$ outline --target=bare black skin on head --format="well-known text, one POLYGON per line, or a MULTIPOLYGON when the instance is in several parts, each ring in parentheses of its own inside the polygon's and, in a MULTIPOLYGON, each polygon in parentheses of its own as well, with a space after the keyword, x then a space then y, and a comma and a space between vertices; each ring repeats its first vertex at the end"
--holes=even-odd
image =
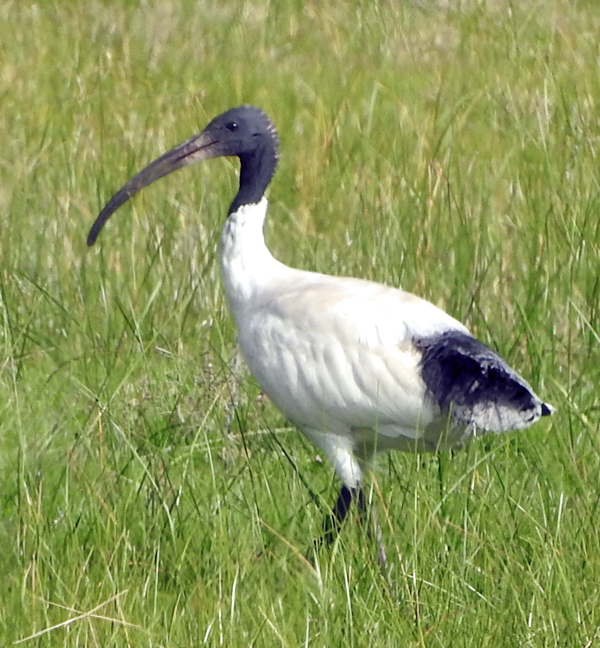
POLYGON ((113 196, 100 213, 90 230, 87 240, 89 246, 93 245, 106 221, 116 210, 140 190, 166 175, 178 169, 200 161, 222 156, 237 156, 240 160, 240 182, 238 191, 229 209, 229 213, 235 212, 241 205, 258 203, 263 196, 277 166, 279 141, 276 129, 265 113, 256 107, 247 105, 231 109, 212 120, 203 131, 172 149, 151 163, 130 180, 113 196))

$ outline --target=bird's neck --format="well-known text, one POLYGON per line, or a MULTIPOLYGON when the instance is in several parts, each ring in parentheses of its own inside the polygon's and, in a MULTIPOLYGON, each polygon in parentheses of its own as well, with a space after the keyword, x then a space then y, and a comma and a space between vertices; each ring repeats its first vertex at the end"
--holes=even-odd
POLYGON ((229 209, 229 215, 235 214, 243 205, 259 204, 275 172, 278 159, 276 140, 269 136, 259 147, 250 152, 238 155, 240 162, 239 190, 229 209))
POLYGON ((243 310, 244 306, 259 295, 272 280, 277 278, 287 268, 273 257, 266 246, 263 233, 263 228, 268 202, 263 196, 257 203, 241 205, 235 212, 230 212, 221 234, 221 263, 225 292, 230 306, 235 314, 243 310))

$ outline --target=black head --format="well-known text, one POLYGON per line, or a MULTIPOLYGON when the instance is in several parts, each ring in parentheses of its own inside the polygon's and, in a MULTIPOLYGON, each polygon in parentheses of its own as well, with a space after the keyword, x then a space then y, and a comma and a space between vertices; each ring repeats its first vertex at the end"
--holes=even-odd
POLYGON ((220 156, 236 156, 242 158, 271 154, 277 159, 279 143, 277 131, 265 112, 252 105, 244 105, 229 110, 213 119, 202 132, 215 140, 214 146, 220 156))
POLYGON ((278 158, 279 140, 275 127, 266 114, 256 106, 244 105, 230 110, 213 119, 203 131, 219 142, 215 146, 220 156, 237 156, 240 160, 240 183, 239 190, 230 207, 229 213, 234 213, 242 204, 259 203, 275 171, 278 158))
POLYGON ((229 213, 236 211, 241 205, 259 202, 263 195, 274 173, 277 164, 279 140, 276 129, 265 113, 254 106, 246 105, 231 109, 212 120, 203 131, 169 151, 151 163, 125 184, 111 199, 103 209, 92 226, 87 239, 88 244, 92 246, 106 221, 120 206, 144 187, 179 168, 210 158, 224 156, 237 156, 240 160, 240 184, 238 192, 230 208, 229 213))

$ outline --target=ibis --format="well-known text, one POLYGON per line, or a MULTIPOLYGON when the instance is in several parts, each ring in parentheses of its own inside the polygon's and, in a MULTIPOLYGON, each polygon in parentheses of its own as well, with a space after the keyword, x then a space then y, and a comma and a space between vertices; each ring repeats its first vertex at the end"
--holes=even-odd
POLYGON ((266 114, 255 106, 245 105, 228 110, 211 121, 204 130, 156 159, 126 183, 104 207, 91 228, 87 241, 91 247, 109 217, 126 201, 149 184, 182 167, 219 156, 236 156, 240 161, 239 188, 229 208, 220 239, 220 261, 226 297, 235 320, 240 348, 251 373, 278 409, 329 458, 343 484, 331 518, 338 529, 353 501, 363 502, 363 476, 377 451, 433 451, 458 445, 482 433, 525 429, 554 410, 536 395, 530 385, 490 348, 475 338, 464 325, 429 302, 402 290, 358 278, 338 277, 288 267, 273 257, 265 243, 263 230, 267 209, 266 191, 277 167, 279 146, 278 132, 266 114))

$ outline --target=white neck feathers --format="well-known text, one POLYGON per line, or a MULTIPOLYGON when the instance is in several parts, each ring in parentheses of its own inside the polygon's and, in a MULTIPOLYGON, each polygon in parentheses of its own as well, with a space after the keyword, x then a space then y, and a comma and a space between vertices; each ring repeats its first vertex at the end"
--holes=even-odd
POLYGON ((253 299, 268 282, 288 269, 273 257, 265 245, 263 230, 268 202, 264 196, 259 203, 242 205, 237 211, 229 215, 223 229, 221 237, 221 265, 226 296, 235 314, 245 303, 253 299))

